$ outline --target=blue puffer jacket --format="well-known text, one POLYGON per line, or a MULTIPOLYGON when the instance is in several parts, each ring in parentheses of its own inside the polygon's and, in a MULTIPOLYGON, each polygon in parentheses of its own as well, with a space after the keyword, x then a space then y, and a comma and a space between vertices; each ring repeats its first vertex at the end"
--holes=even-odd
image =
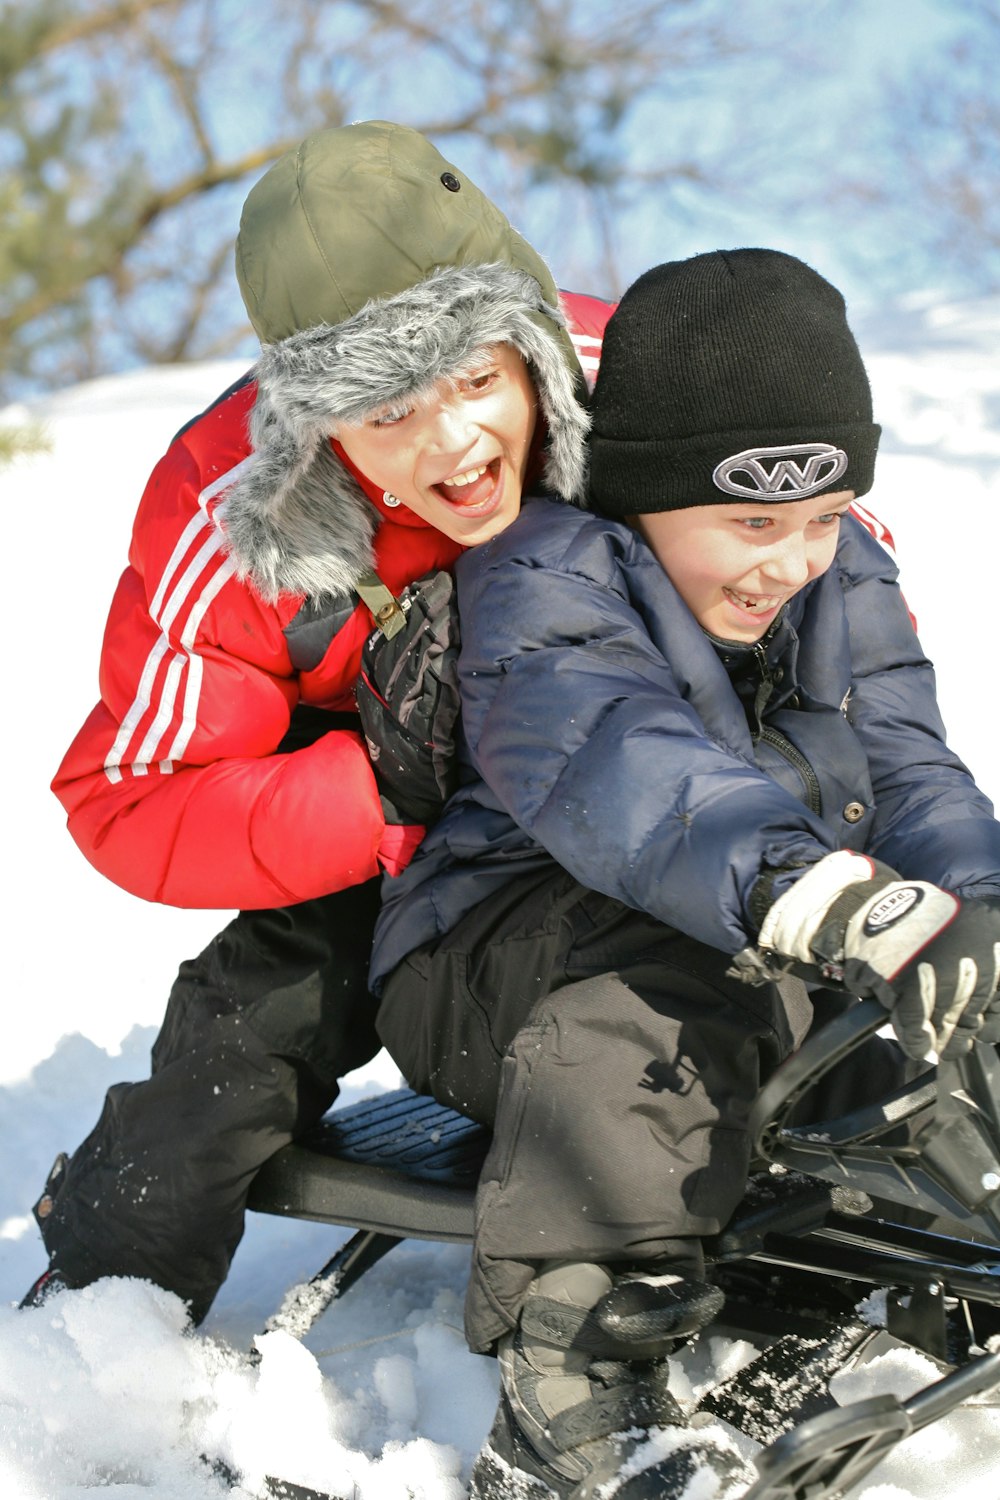
MULTIPOLYGON (((1000 824, 963 763, 946 747, 932 671, 911 624, 890 557, 852 516, 844 519, 834 565, 793 599, 768 639, 750 652, 754 681, 739 688, 746 671, 705 635, 642 539, 627 526, 550 502, 532 500, 507 532, 463 556, 456 570, 463 642, 460 657, 467 780, 404 874, 388 882, 372 961, 374 986, 410 951, 446 933, 486 895, 524 872, 558 863, 585 885, 616 897, 724 952, 735 953, 756 939, 749 898, 761 871, 812 862, 843 846, 874 855, 909 878, 922 878, 968 895, 1000 894, 1000 824), (758 720, 743 705, 768 698, 758 720)), ((775 878, 775 896, 801 871, 775 878)))

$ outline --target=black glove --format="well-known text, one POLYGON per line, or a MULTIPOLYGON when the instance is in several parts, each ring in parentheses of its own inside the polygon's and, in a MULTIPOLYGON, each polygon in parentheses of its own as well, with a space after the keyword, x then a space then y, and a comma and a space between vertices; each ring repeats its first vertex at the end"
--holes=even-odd
POLYGON ((442 571, 409 586, 398 599, 406 617, 404 626, 389 638, 378 628, 366 641, 355 698, 388 823, 430 825, 438 818, 456 782, 455 729, 460 704, 457 674, 459 635, 453 580, 449 573, 442 571))
POLYGON ((994 1035, 1000 1015, 1000 914, 985 902, 966 900, 927 882, 905 880, 887 866, 849 851, 838 851, 813 864, 770 908, 761 927, 759 948, 818 968, 825 979, 833 979, 857 995, 877 997, 890 1011, 893 1027, 905 1053, 918 1060, 932 1054, 949 1059, 966 1051, 978 1034, 994 1035))

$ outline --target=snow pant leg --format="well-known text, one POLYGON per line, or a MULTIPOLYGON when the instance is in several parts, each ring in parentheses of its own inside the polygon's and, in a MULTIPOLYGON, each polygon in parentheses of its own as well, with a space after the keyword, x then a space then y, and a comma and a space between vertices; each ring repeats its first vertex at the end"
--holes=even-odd
POLYGON ((74 1154, 53 1210, 41 1227, 50 1259, 71 1284, 83 1285, 104 1274, 147 1278, 188 1300, 195 1320, 203 1317, 226 1275, 243 1231, 247 1191, 262 1162, 317 1121, 337 1096, 337 1078, 373 1057, 379 1048, 367 978, 372 933, 378 906, 377 880, 333 895, 277 910, 240 913, 197 958, 181 965, 153 1051, 150 1079, 111 1087, 95 1128, 74 1154))
POLYGON ((752 1143, 746 1120, 763 1078, 791 1047, 791 1037, 758 991, 751 1001, 724 976, 722 957, 680 938, 620 964, 617 971, 565 986, 541 1003, 510 1046, 504 1061, 494 1137, 477 1192, 474 1256, 466 1307, 466 1329, 471 1347, 485 1351, 515 1322, 528 1286, 543 1260, 635 1263, 664 1258, 689 1264, 695 1258, 690 1242, 723 1229, 745 1193, 752 1143))
POLYGON ((459 1104, 464 1092, 483 1104, 490 1078, 496 1087, 492 1142, 477 1193, 475 1245, 466 1308, 466 1334, 472 1349, 487 1350, 516 1320, 528 1285, 543 1262, 562 1259, 633 1264, 647 1260, 695 1261, 700 1237, 721 1231, 743 1196, 750 1159, 748 1115, 763 1078, 800 1042, 812 1014, 803 990, 786 1002, 773 985, 754 989, 726 976, 729 958, 605 897, 578 889, 575 903, 557 881, 530 893, 518 919, 508 910, 489 932, 491 914, 481 909, 432 950, 421 950, 389 978, 378 1019, 383 1036, 418 1064, 437 1096, 459 1104), (409 998, 411 1042, 403 1046, 398 1014, 409 998), (515 982, 503 970, 512 950, 515 982), (537 924, 534 951, 529 938, 533 913, 537 924))

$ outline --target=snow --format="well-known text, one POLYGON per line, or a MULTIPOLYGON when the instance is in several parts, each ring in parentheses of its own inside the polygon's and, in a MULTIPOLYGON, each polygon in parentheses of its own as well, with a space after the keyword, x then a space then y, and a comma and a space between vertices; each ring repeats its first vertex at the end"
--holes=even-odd
MULTIPOLYGON (((316 1273, 348 1231, 253 1215, 230 1277, 203 1329, 191 1333, 176 1299, 142 1282, 107 1282, 22 1313, 13 1306, 45 1263, 30 1209, 56 1151, 73 1148, 91 1127, 110 1082, 146 1075, 149 1048, 177 962, 199 950, 227 915, 149 907, 103 882, 74 849, 47 784, 63 750, 94 701, 96 661, 104 614, 124 557, 132 513, 149 468, 173 432, 242 371, 229 363, 151 370, 90 383, 0 415, 0 425, 28 418, 45 423, 52 448, 2 471, 6 524, 18 540, 18 565, 8 579, 7 732, 3 745, 8 861, 6 981, 0 1074, 0 1490, 5 1500, 74 1500, 101 1486, 118 1500, 251 1500, 266 1473, 371 1500, 458 1500, 496 1404, 496 1365, 466 1351, 460 1330, 467 1252, 463 1247, 407 1242, 382 1261, 299 1343, 281 1328, 261 1334, 291 1285, 316 1273), (241 1484, 210 1471, 204 1453, 228 1463, 241 1484)), ((893 532, 907 596, 939 675, 940 695, 951 739, 993 799, 1000 799, 1000 767, 991 753, 996 716, 982 664, 992 660, 996 528, 1000 495, 1000 299, 946 306, 916 299, 857 322, 885 432, 876 489, 866 502, 893 532)), ((983 1399, 909 1439, 852 1492, 852 1500, 963 1500, 1000 1494, 1000 1413, 983 1399)), ((903 1397, 934 1377, 929 1361, 904 1351, 838 1377, 841 1401, 891 1391, 903 1397)), ((753 1358, 747 1342, 715 1336, 675 1369, 671 1386, 682 1401, 753 1358)), ((397 1084, 399 1075, 384 1055, 347 1082, 345 1103, 397 1084)))

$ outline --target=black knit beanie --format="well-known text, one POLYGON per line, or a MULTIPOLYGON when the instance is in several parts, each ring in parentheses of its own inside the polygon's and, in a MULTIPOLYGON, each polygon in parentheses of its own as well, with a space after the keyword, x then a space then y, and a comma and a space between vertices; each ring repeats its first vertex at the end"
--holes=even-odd
POLYGON ((762 248, 711 252, 653 268, 630 286, 607 325, 592 406, 589 505, 606 515, 619 516, 742 501, 788 502, 831 491, 852 490, 859 496, 871 489, 880 428, 872 420, 871 392, 860 353, 847 324, 843 296, 814 270, 790 255, 762 248))

